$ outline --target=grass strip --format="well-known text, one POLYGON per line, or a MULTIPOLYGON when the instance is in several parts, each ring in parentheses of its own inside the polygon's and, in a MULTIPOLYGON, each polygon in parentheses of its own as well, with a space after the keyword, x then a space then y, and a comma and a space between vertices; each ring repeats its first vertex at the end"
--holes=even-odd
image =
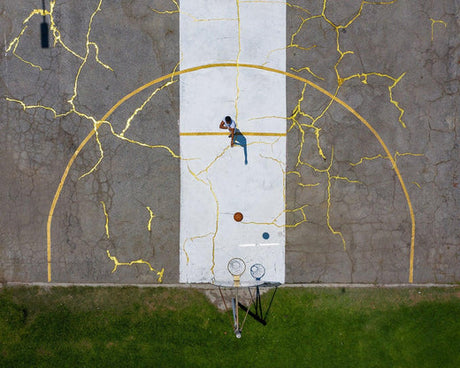
MULTIPOLYGON (((125 287, 121 288, 59 287, 42 288, 34 287, 14 287, 0 289, 0 367, 237 367, 241 366, 264 367, 460 367, 460 288, 400 289, 317 289, 279 289, 268 318, 268 326, 263 326, 251 319, 247 321, 241 339, 236 339, 233 334, 229 316, 217 310, 200 291, 191 289, 147 288, 125 287)), ((263 295, 264 301, 268 301, 268 295, 263 295)))

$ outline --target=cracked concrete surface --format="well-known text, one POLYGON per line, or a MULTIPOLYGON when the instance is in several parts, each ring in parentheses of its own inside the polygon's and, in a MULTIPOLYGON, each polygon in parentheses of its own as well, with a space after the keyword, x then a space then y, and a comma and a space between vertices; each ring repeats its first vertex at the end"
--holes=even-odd
MULTIPOLYGON (((98 122, 117 101, 149 81, 173 72, 180 61, 178 11, 174 1, 113 1, 87 0, 79 2, 56 1, 51 14, 55 26, 49 49, 40 49, 40 23, 43 17, 38 13, 23 23, 35 8, 27 0, 0 4, 0 115, 0 280, 11 282, 44 282, 48 279, 47 223, 55 192, 72 155, 98 122)), ((287 7, 287 71, 314 82, 347 103, 367 120, 387 144, 406 184, 414 212, 415 224, 413 281, 417 283, 450 283, 460 281, 459 151, 458 122, 460 43, 459 3, 449 0, 428 1, 292 0, 287 7)), ((159 276, 148 267, 164 271, 163 283, 179 282, 179 160, 161 145, 179 155, 179 87, 175 81, 148 98, 157 89, 169 82, 169 78, 130 98, 112 114, 76 157, 63 186, 52 219, 52 282, 157 284, 159 276), (107 249, 121 265, 113 272, 115 263, 107 256, 107 249)), ((407 202, 391 163, 373 134, 344 108, 302 82, 287 77, 287 139, 286 210, 303 208, 308 220, 286 230, 286 281, 290 283, 405 283, 409 280, 412 224, 407 202)), ((285 213, 288 226, 303 220, 301 211, 285 213)))

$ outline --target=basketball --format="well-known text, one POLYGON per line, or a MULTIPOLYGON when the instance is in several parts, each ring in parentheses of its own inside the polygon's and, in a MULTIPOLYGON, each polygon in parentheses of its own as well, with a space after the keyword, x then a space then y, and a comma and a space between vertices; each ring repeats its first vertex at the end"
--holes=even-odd
POLYGON ((242 221, 243 217, 243 214, 240 212, 236 212, 233 217, 234 217, 234 220, 238 222, 242 221))

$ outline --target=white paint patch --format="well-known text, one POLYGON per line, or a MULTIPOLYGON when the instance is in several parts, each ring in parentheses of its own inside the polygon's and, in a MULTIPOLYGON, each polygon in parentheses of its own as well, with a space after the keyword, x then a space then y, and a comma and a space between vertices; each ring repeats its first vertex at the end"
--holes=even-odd
MULTIPOLYGON (((285 271, 284 249, 285 243, 285 219, 286 101, 286 85, 284 76, 260 70, 239 67, 229 68, 216 67, 182 75, 180 79, 180 133, 181 156, 186 160, 181 160, 181 209, 180 282, 228 284, 233 280, 227 269, 228 260, 235 257, 242 258, 246 264, 246 272, 240 277, 243 285, 253 283, 249 270, 254 263, 263 264, 266 270, 263 280, 283 283, 285 271), (227 114, 234 118, 242 135, 237 135, 235 146, 231 149, 227 131, 219 129, 219 123, 227 114), (233 219, 234 212, 241 212, 244 217, 240 223, 233 219), (264 238, 263 233, 268 233, 269 238, 264 238)), ((263 65, 285 71, 285 2, 244 2, 225 0, 181 0, 180 27, 181 69, 214 63, 235 62, 263 65)))

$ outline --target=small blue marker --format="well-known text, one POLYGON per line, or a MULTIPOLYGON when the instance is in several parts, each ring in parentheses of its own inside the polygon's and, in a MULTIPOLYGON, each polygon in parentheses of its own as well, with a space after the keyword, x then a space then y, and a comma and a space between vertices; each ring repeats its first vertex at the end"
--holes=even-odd
POLYGON ((268 232, 264 232, 262 235, 262 236, 265 240, 269 239, 270 236, 268 232))

